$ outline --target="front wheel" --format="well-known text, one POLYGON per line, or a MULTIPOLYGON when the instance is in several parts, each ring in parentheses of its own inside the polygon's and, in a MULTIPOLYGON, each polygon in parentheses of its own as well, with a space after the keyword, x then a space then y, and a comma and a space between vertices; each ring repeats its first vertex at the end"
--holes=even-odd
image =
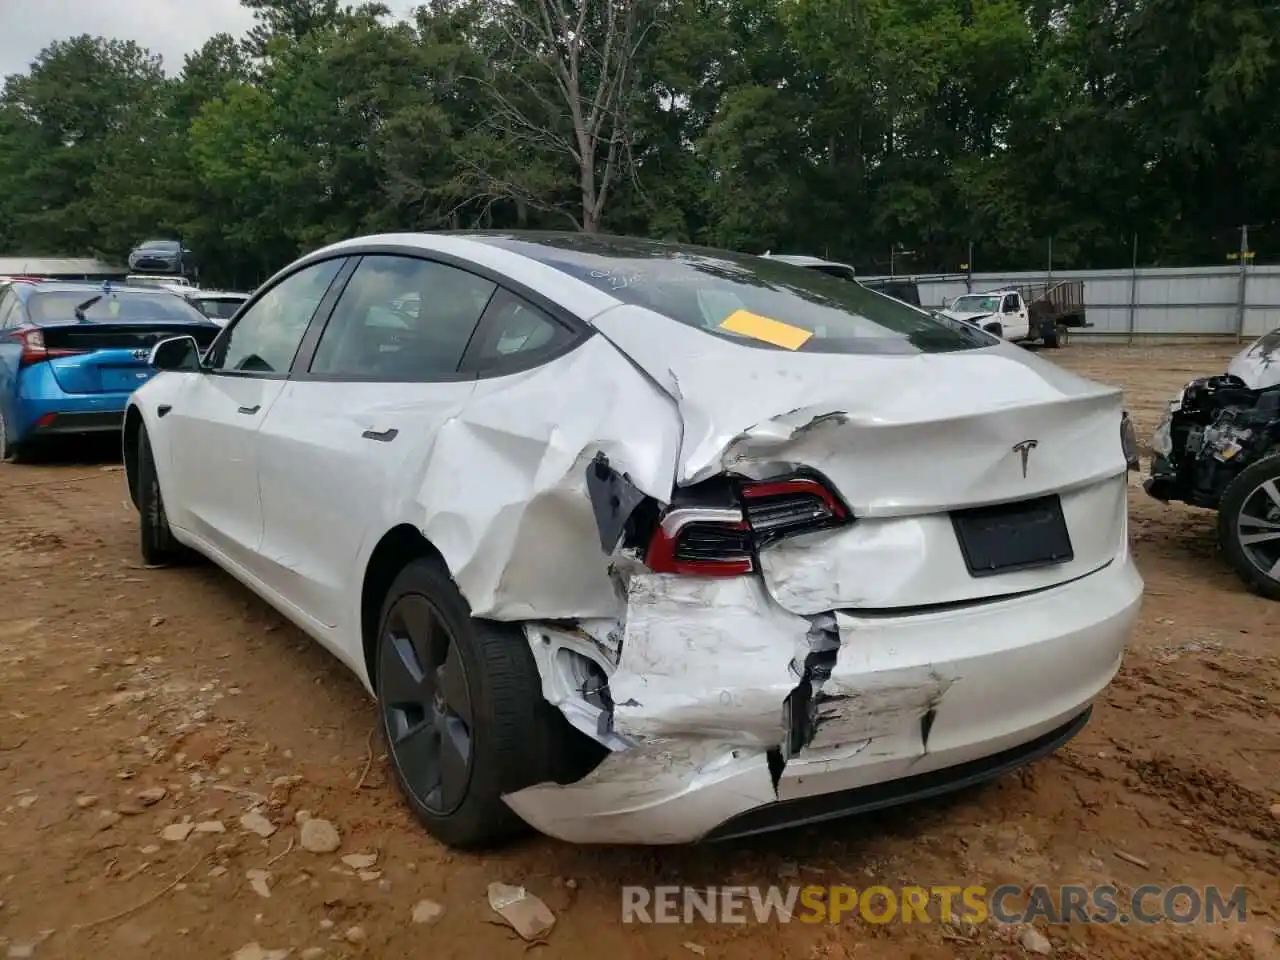
POLYGON ((1227 560, 1236 573, 1254 592, 1269 599, 1280 600, 1280 455, 1273 455, 1256 462, 1245 469, 1231 481, 1225 489, 1219 505, 1218 530, 1220 543, 1227 560))
POLYGON ((572 771, 573 731, 560 713, 543 699, 540 674, 522 630, 517 626, 472 618, 466 601, 441 561, 425 556, 409 563, 393 581, 382 606, 374 669, 374 684, 391 765, 399 788, 418 819, 441 843, 463 849, 492 845, 522 832, 526 827, 502 799, 503 795, 545 781, 569 782, 587 772, 582 767, 572 771))

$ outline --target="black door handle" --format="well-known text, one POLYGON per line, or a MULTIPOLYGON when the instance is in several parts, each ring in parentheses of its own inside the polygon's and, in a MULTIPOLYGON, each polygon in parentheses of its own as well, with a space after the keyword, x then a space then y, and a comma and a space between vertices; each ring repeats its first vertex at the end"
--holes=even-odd
POLYGON ((252 415, 258 412, 261 406, 256 404, 252 406, 242 406, 238 408, 238 413, 248 415, 252 415))
POLYGON ((383 442, 391 442, 398 434, 398 430, 394 428, 390 428, 384 431, 378 432, 371 430, 365 430, 362 434, 362 438, 383 442))
POLYGON ((162 418, 170 412, 173 406, 166 404, 157 406, 157 417, 162 418))

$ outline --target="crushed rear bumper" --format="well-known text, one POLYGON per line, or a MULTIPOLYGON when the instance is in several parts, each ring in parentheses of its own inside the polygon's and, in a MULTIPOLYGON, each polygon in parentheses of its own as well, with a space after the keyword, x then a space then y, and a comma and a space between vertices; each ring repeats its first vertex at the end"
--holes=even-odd
POLYGON ((535 829, 571 842, 658 844, 729 838, 832 818, 940 793, 986 779, 1052 751, 1085 725, 1093 701, 1117 672, 1142 599, 1142 581, 1126 549, 1104 568, 1066 584, 1000 600, 899 616, 835 613, 839 644, 828 678, 812 686, 817 710, 794 710, 796 695, 812 678, 793 669, 812 646, 810 618, 794 617, 777 607, 756 578, 740 578, 710 587, 718 595, 698 600, 675 592, 694 588, 675 579, 641 588, 648 616, 636 608, 636 589, 612 678, 612 735, 623 739, 589 775, 571 785, 540 784, 509 794, 506 802, 535 829))

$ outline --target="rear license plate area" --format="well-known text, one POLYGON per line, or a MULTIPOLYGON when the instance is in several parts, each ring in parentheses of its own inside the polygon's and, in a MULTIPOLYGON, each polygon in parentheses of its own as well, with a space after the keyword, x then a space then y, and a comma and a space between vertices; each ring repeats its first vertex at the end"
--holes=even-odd
POLYGON ((1075 557, 1059 496, 1055 494, 1024 501, 952 512, 951 517, 956 536, 969 573, 974 577, 982 577, 1070 562, 1075 557))
POLYGON ((101 382, 101 389, 105 392, 132 391, 149 380, 155 372, 151 367, 132 366, 128 367, 103 367, 100 372, 101 382))

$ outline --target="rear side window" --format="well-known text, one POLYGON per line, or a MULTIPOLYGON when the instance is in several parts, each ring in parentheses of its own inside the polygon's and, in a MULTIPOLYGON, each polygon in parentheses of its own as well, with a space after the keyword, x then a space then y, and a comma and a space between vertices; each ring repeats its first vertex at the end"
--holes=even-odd
POLYGON ((771 259, 707 249, 626 238, 563 234, 524 239, 519 236, 473 235, 475 239, 518 252, 585 282, 629 304, 646 307, 706 333, 756 347, 819 353, 911 353, 956 351, 992 345, 997 340, 963 323, 933 316, 904 303, 820 271, 771 259))
POLYGON ((342 293, 318 343, 310 369, 314 375, 399 382, 413 382, 453 376, 497 285, 460 269, 442 263, 394 255, 373 255, 364 257, 342 293))
POLYGON ((27 309, 32 322, 36 324, 71 323, 80 319, 76 311, 80 307, 84 320, 96 322, 200 322, 206 320, 202 314, 183 299, 174 294, 155 294, 116 290, 108 292, 80 291, 56 291, 31 294, 27 302, 27 309))

